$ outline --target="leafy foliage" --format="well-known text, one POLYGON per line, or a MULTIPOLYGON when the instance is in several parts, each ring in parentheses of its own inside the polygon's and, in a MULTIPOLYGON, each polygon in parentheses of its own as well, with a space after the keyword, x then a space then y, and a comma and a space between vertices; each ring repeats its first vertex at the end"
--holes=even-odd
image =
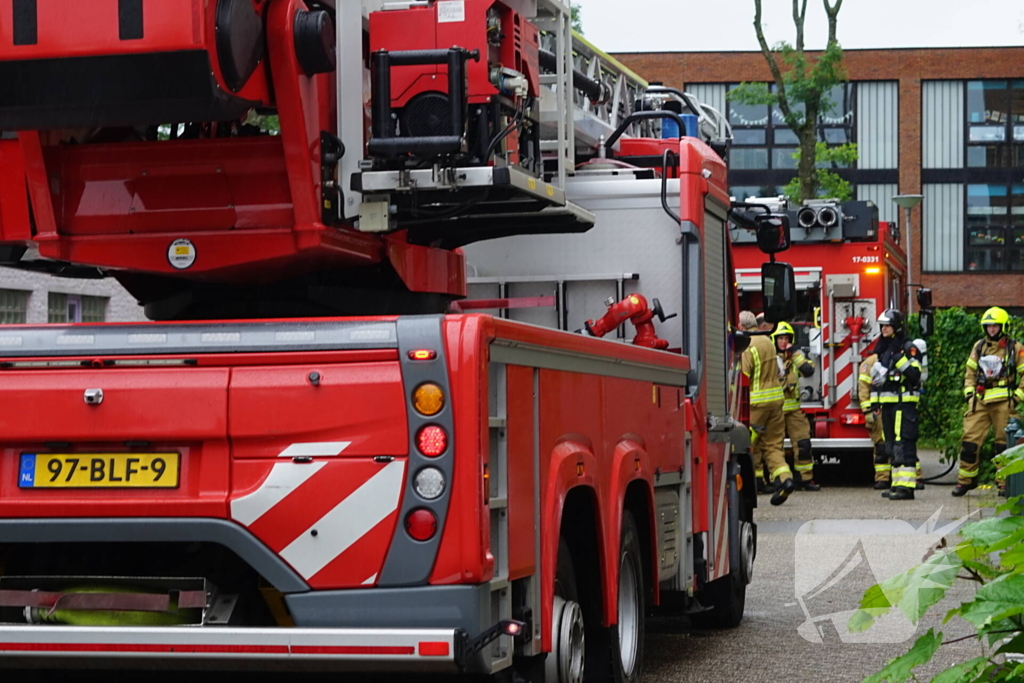
POLYGON ((581 35, 584 35, 581 17, 581 6, 577 3, 570 3, 572 30, 581 35))
POLYGON ((808 0, 793 0, 792 15, 796 36, 794 44, 784 41, 770 48, 764 36, 762 20, 762 0, 754 0, 755 13, 754 26, 761 51, 772 74, 775 88, 770 88, 764 83, 744 83, 730 92, 730 98, 748 105, 771 105, 780 112, 785 123, 797 136, 801 153, 798 166, 799 185, 792 185, 797 194, 790 194, 799 201, 816 198, 823 183, 836 186, 836 175, 819 167, 817 154, 819 117, 830 112, 835 106, 828 97, 828 93, 847 79, 842 64, 843 53, 837 38, 837 19, 843 0, 822 0, 828 19, 828 37, 825 50, 813 57, 805 52, 804 29, 808 0))
MULTIPOLYGON (((857 160, 858 156, 857 146, 854 142, 832 147, 823 142, 819 141, 815 148, 818 186, 817 195, 824 198, 834 198, 840 201, 846 201, 853 198, 853 189, 851 184, 836 173, 831 168, 838 166, 849 166, 857 160)), ((801 178, 796 175, 784 188, 784 193, 793 201, 799 201, 803 195, 801 178)), ((799 163, 802 151, 798 149, 792 156, 799 163)))
MULTIPOLYGON (((852 631, 869 629, 878 617, 897 607, 914 623, 943 598, 957 579, 975 582, 980 586, 972 596, 946 615, 945 622, 958 618, 972 625, 975 634, 955 640, 975 639, 986 654, 951 666, 932 679, 932 683, 1010 683, 1024 679, 1024 559, 1024 495, 1008 501, 996 511, 1014 513, 1007 517, 991 517, 964 526, 960 532, 961 542, 930 557, 921 565, 884 581, 866 591, 859 610, 850 618, 849 627, 852 631)), ((943 643, 942 634, 929 629, 907 653, 891 661, 879 672, 865 679, 864 683, 902 683, 914 677, 913 669, 930 661, 943 643)), ((1024 473, 1024 445, 1009 448, 995 460, 1000 476, 1024 473)))

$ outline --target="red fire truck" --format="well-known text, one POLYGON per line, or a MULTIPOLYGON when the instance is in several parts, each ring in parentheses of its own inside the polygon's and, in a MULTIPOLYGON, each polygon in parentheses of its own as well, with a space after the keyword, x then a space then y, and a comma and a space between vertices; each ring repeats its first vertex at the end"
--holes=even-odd
MULTIPOLYGON (((7 265, 75 277, 113 276, 144 303, 153 323, 0 327, 0 662, 128 666, 140 661, 219 666, 401 670, 488 674, 517 670, 524 679, 568 683, 595 676, 634 681, 642 674, 645 614, 656 604, 710 626, 739 623, 755 554, 753 475, 730 372, 740 339, 728 336, 736 312, 727 229, 726 170, 719 153, 729 136, 718 115, 684 93, 655 89, 571 33, 568 7, 552 0, 446 0, 389 4, 385 9, 321 0, 97 0, 87 3, 1 1, 0 70, 0 181, 0 256, 7 265), (468 310, 466 259, 476 278, 548 278, 558 293, 555 320, 516 321, 507 289, 489 304, 505 313, 447 313, 453 302, 468 310), (628 323, 639 330, 633 344, 596 338, 628 323), (604 311, 593 287, 610 286, 619 300, 604 311), (279 115, 280 133, 262 117, 279 115)), ((773 317, 785 317, 793 270, 779 262, 765 266, 773 317)))
MULTIPOLYGON (((906 257, 896 225, 879 221, 877 208, 869 201, 814 201, 792 210, 784 198, 746 200, 788 214, 792 222, 792 247, 786 256, 795 268, 797 313, 791 322, 797 334, 797 344, 814 360, 816 373, 800 380, 801 404, 812 425, 812 446, 816 455, 828 459, 849 455, 867 466, 872 446, 858 401, 858 367, 879 333, 876 318, 889 306, 906 310, 906 257)), ((733 224, 730 235, 735 251, 735 275, 742 309, 760 311, 760 261, 752 233, 733 224)))

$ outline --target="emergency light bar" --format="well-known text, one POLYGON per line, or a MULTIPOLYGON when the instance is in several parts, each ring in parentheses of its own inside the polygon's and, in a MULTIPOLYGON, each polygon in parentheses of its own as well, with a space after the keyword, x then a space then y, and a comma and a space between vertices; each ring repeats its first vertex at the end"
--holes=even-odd
POLYGON ((97 355, 196 354, 397 348, 397 330, 394 322, 254 322, 238 323, 106 325, 76 325, 72 327, 38 326, 20 326, 0 329, 0 358, 97 355))

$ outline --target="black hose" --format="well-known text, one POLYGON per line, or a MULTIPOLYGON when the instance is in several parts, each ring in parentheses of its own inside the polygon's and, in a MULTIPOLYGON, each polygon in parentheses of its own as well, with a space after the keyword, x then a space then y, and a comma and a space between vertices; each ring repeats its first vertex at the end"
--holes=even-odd
MULTIPOLYGON (((572 74, 574 87, 582 92, 594 103, 602 103, 607 100, 610 94, 603 84, 590 78, 574 68, 572 74)), ((558 58, 555 53, 542 49, 538 51, 539 65, 551 71, 557 71, 557 66, 558 58)))
POLYGON ((929 477, 922 477, 920 481, 924 483, 931 483, 937 485, 949 485, 951 486, 956 484, 956 482, 940 482, 936 480, 946 476, 950 473, 957 464, 958 460, 954 459, 946 470, 940 474, 929 477))

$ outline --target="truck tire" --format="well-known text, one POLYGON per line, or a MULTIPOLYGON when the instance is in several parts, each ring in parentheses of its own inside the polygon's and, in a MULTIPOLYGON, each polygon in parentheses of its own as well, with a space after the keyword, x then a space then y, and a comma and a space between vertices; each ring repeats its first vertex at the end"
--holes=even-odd
POLYGON ((730 574, 710 583, 697 597, 700 603, 711 608, 707 611, 699 612, 690 615, 691 622, 695 627, 705 629, 729 629, 738 627, 744 615, 746 586, 751 577, 753 556, 756 546, 753 537, 752 510, 745 496, 738 496, 740 530, 731 530, 731 533, 739 533, 741 540, 741 552, 748 561, 730 562, 730 574))
POLYGON ((586 655, 583 613, 579 603, 576 575, 572 556, 564 536, 559 543, 552 614, 552 652, 547 655, 544 664, 544 683, 583 683, 586 655))
POLYGON ((646 608, 644 569, 639 533, 632 513, 627 510, 623 514, 620 542, 618 587, 617 626, 612 628, 610 634, 613 646, 611 650, 613 680, 617 683, 635 683, 641 679, 643 662, 646 608))

